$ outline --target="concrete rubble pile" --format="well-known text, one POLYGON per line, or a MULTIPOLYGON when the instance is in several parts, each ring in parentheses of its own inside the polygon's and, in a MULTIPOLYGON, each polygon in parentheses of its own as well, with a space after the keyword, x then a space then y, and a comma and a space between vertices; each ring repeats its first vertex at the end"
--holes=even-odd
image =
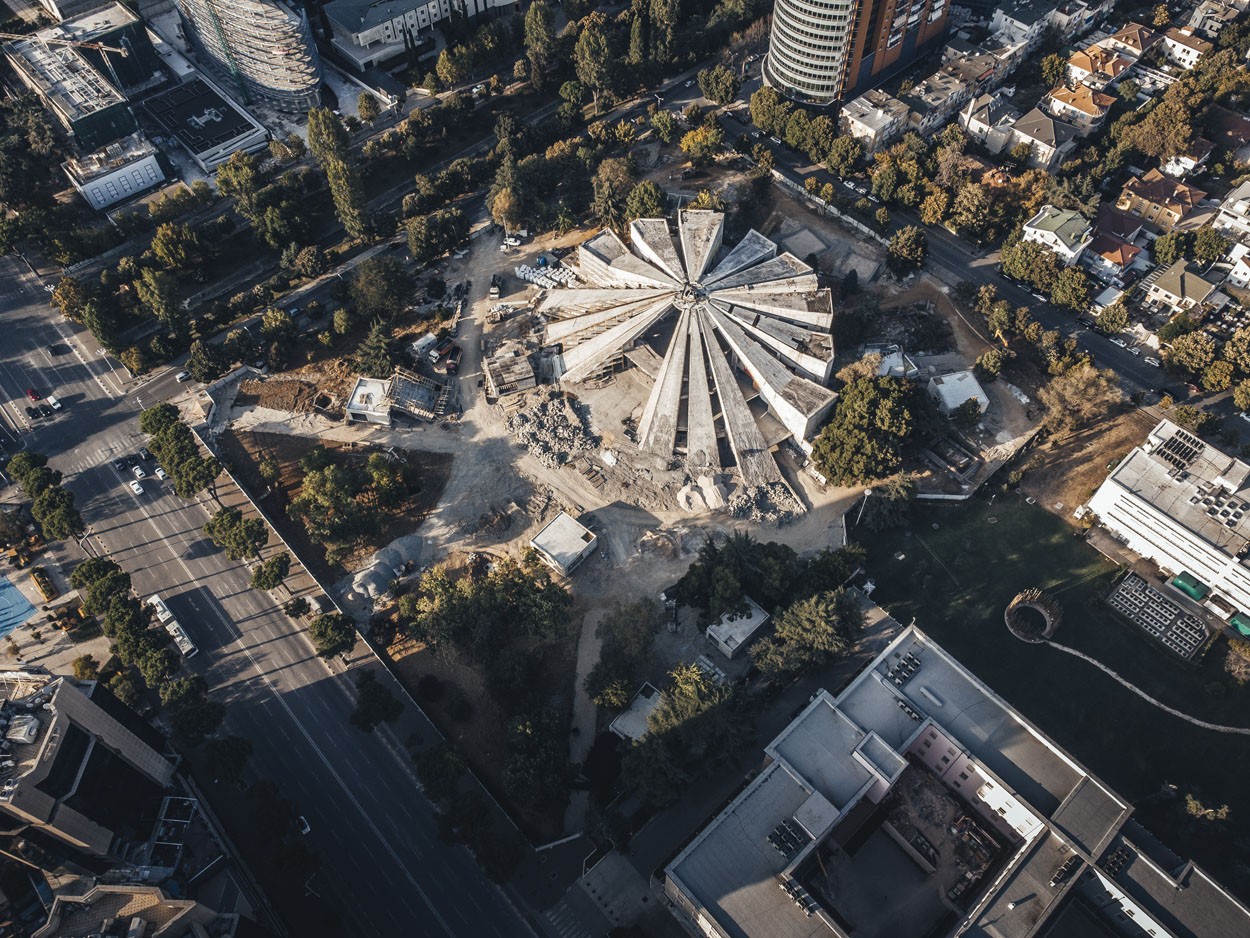
POLYGON ((514 441, 524 446, 547 467, 554 468, 564 465, 581 455, 591 456, 599 449, 600 441, 589 429, 582 414, 577 411, 569 400, 558 392, 550 392, 544 397, 531 398, 527 405, 519 408, 508 418, 508 428, 514 441))
POLYGON ((803 512, 803 507, 785 485, 775 482, 750 488, 740 489, 729 498, 728 506, 731 516, 765 524, 784 524, 803 512))

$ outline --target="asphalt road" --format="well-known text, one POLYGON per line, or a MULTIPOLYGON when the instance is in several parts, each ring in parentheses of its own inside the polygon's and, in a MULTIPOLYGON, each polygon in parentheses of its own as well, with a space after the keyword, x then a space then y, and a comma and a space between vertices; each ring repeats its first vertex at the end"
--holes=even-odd
POLYGON ((41 283, 20 260, 0 256, 0 422, 7 451, 25 448, 45 453, 75 495, 88 527, 87 550, 112 557, 130 573, 139 596, 160 592, 201 650, 187 665, 207 677, 213 697, 228 705, 227 730, 254 741, 253 770, 276 781, 311 826, 309 842, 323 857, 315 888, 341 908, 358 934, 518 938, 533 933, 496 886, 485 879, 465 849, 444 847, 436 838, 432 807, 416 788, 408 758, 386 731, 366 736, 346 723, 353 702, 347 678, 333 675, 314 653, 303 629, 294 626, 269 596, 249 589, 247 568, 217 551, 199 532, 210 511, 198 501, 185 502, 149 474, 138 497, 109 463, 114 456, 135 452, 144 441, 138 430, 138 413, 177 389, 170 370, 141 386, 125 385, 123 370, 95 352, 87 334, 51 310, 41 283), (24 410, 27 387, 63 400, 64 409, 48 420, 28 421, 24 410))

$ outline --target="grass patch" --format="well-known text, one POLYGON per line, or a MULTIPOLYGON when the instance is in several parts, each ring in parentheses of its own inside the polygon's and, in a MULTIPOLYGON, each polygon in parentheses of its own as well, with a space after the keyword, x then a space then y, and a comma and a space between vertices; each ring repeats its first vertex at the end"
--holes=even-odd
POLYGON ((1193 716, 1219 724, 1250 726, 1250 689, 1228 678, 1222 671, 1223 648, 1219 646, 1198 664, 1187 664, 1136 628, 1113 615, 1102 603, 1118 571, 1059 518, 1011 493, 958 506, 917 505, 908 528, 854 536, 870 551, 868 568, 878 586, 872 597, 904 624, 914 621, 1053 739, 1137 806, 1137 817, 1177 852, 1193 856, 1236 890, 1250 891, 1250 801, 1244 781, 1250 774, 1250 738, 1203 730, 1163 713, 1084 662, 1050 648, 1025 644, 1009 635, 1002 619, 1005 606, 1022 588, 1039 587, 1058 597, 1065 615, 1054 640, 1095 657, 1156 698, 1193 716), (1192 791, 1205 803, 1228 804, 1233 810, 1226 822, 1195 821, 1183 813, 1183 795, 1192 791))

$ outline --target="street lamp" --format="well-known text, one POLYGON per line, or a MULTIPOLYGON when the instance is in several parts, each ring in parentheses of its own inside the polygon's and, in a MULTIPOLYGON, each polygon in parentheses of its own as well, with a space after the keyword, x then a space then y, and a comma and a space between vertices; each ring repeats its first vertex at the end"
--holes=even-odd
POLYGON ((869 497, 874 493, 871 487, 870 487, 865 489, 864 496, 858 515, 857 514, 856 526, 858 526, 859 522, 862 517, 863 511, 867 503, 869 497))

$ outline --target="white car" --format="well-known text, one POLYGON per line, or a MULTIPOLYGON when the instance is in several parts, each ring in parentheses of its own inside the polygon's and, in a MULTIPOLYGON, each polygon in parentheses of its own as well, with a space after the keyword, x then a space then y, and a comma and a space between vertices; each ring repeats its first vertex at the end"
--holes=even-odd
POLYGON ((520 246, 521 242, 518 238, 509 236, 504 239, 504 244, 512 247, 520 246))
POLYGON ((692 87, 695 83, 695 79, 691 79, 684 82, 684 87, 688 88, 692 87))
POLYGON ((159 466, 155 468, 154 473, 158 480, 164 481, 168 476, 164 469, 159 466))
POLYGON ((1127 349, 1131 354, 1135 356, 1140 356, 1141 352, 1140 348, 1134 347, 1127 349))
POLYGON ((1161 367, 1161 363, 1158 359, 1151 357, 1147 357, 1143 359, 1145 364, 1158 368, 1161 367))
POLYGON ((1241 412, 1238 416, 1245 421, 1250 422, 1250 413, 1245 412, 1241 412))
POLYGON ((179 372, 175 377, 177 382, 182 383, 189 381, 191 378, 191 374, 187 371, 184 370, 179 372))
POLYGON ((138 480, 133 480, 128 484, 132 492, 137 495, 141 495, 145 492, 142 485, 138 480))
POLYGON ((311 829, 308 822, 304 816, 298 816, 296 820, 299 831, 303 835, 307 835, 311 829))
POLYGON ((1110 339, 1111 344, 1115 345, 1122 348, 1127 348, 1127 344, 1125 340, 1116 337, 1110 339))
POLYGON ((147 473, 141 465, 137 465, 133 467, 132 471, 136 479, 140 480, 146 477, 147 473))

